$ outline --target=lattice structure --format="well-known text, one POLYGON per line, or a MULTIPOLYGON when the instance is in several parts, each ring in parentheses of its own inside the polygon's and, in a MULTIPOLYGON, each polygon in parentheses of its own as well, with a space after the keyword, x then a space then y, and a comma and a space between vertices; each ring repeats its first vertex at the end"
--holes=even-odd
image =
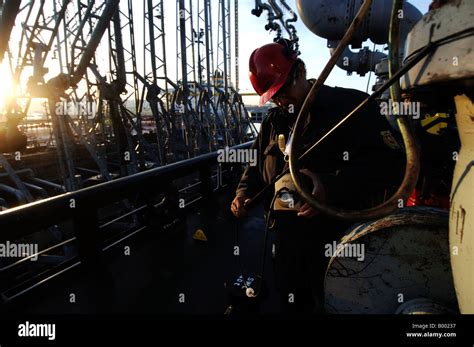
MULTIPOLYGON (((0 34, 3 39, 0 48, 0 55, 12 68, 12 77, 17 83, 16 96, 3 111, 9 122, 6 126, 9 146, 0 148, 7 162, 13 162, 9 174, 15 175, 15 164, 12 158, 16 152, 34 155, 47 151, 52 153, 52 173, 46 178, 58 181, 68 191, 79 189, 84 186, 145 170, 151 167, 163 165, 248 140, 248 115, 234 87, 238 84, 232 80, 232 41, 236 46, 236 66, 238 53, 237 43, 238 20, 231 21, 231 0, 177 0, 175 9, 169 2, 150 0, 139 2, 128 0, 56 0, 18 1, 6 0, 1 3, 0 34), (176 76, 170 76, 169 51, 169 39, 176 33, 176 76), (18 129, 19 124, 29 137, 31 129, 39 129, 48 140, 24 139, 18 129), (35 123, 30 118, 33 111, 42 115, 41 120, 35 123), (12 130, 16 130, 17 141, 11 138, 12 130), (176 32, 171 24, 176 16, 176 32), (40 111, 36 105, 39 101, 43 106, 40 111)), ((234 1, 234 15, 238 16, 237 0, 234 1)))

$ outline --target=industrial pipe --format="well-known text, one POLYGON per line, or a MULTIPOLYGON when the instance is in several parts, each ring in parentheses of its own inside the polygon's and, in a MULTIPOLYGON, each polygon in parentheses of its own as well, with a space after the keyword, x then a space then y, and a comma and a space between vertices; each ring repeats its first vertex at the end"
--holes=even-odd
POLYGON ((273 14, 273 10, 272 9, 269 5, 264 3, 263 4, 261 0, 255 0, 255 7, 251 12, 254 16, 260 17, 260 16, 263 11, 264 10, 268 12, 268 23, 269 24, 265 25, 265 30, 276 31, 277 35, 276 39, 279 39, 281 36, 281 28, 279 24, 274 21, 277 17, 273 14))
MULTIPOLYGON (((315 34, 329 40, 341 40, 354 18, 357 11, 361 6, 359 0, 297 0, 296 3, 299 15, 305 25, 315 34)), ((356 31, 351 39, 350 44, 362 43, 368 39, 377 44, 383 44, 387 43, 390 19, 393 0, 374 0, 367 15, 356 31)), ((406 1, 401 12, 397 13, 397 17, 401 20, 401 37, 405 36, 411 29, 421 18, 422 14, 416 7, 406 1)))
POLYGON ((34 177, 30 179, 27 179, 27 182, 30 181, 41 187, 42 186, 50 189, 60 194, 65 193, 66 191, 65 187, 61 185, 45 180, 38 178, 34 177))
POLYGON ((20 206, 21 205, 25 204, 28 202, 26 197, 24 193, 21 190, 17 189, 14 188, 5 184, 0 184, 0 192, 4 192, 8 194, 13 195, 16 200, 20 206))
POLYGON ((15 22, 16 17, 19 11, 21 0, 6 0, 3 5, 1 14, 0 19, 0 63, 2 62, 5 52, 8 47, 9 38, 15 22))
MULTIPOLYGON (((328 39, 328 46, 332 55, 339 41, 351 22, 358 7, 358 1, 350 0, 333 1, 329 0, 297 0, 297 9, 304 23, 312 32, 321 37, 328 39)), ((377 44, 384 44, 388 42, 390 16, 393 0, 373 1, 367 16, 359 28, 355 33, 351 41, 353 48, 360 48, 362 42, 368 39, 377 44)), ((357 53, 353 52, 347 47, 337 62, 337 66, 350 73, 355 72, 362 76, 371 71, 375 71, 375 67, 386 55, 381 52, 372 52, 369 48, 364 48, 357 53)), ((403 60, 406 37, 415 24, 421 19, 422 15, 420 11, 407 1, 397 13, 397 17, 400 21, 399 60, 403 60)))
POLYGON ((127 83, 124 50, 122 35, 121 28, 119 7, 117 5, 117 9, 113 19, 114 34, 115 40, 117 60, 117 78, 115 86, 117 88, 116 93, 122 93, 125 89, 127 83))
MULTIPOLYGON (((386 54, 377 51, 373 52, 369 48, 365 47, 357 52, 353 52, 349 47, 346 47, 339 59, 337 61, 336 65, 342 69, 350 73, 355 72, 359 74, 360 76, 364 76, 367 72, 371 71, 375 71, 376 65, 380 63, 382 59, 387 58, 386 54)), ((339 41, 328 41, 328 47, 331 55, 333 55, 335 50, 339 43, 339 41)))
POLYGON ((76 69, 73 74, 70 85, 73 86, 77 84, 82 78, 86 72, 89 65, 103 36, 109 25, 113 17, 116 13, 120 0, 108 0, 106 5, 100 18, 96 25, 96 26, 78 64, 76 69))
POLYGON ((38 196, 43 199, 48 198, 49 196, 45 189, 36 185, 31 184, 29 183, 23 182, 23 183, 30 191, 30 192, 34 193, 38 196))

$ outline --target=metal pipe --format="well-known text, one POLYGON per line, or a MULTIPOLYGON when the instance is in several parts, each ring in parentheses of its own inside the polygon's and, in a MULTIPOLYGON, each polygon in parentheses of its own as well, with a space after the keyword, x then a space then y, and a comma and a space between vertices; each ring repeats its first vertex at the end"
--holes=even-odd
MULTIPOLYGON (((21 176, 26 175, 24 176, 32 177, 34 174, 32 169, 20 169, 22 170, 17 170, 15 171, 16 175, 21 176)), ((7 177, 9 177, 9 174, 7 173, 0 173, 0 178, 7 177)))
POLYGON ((14 196, 19 205, 22 205, 27 203, 27 199, 25 195, 21 190, 17 189, 16 189, 5 184, 1 184, 0 182, 0 192, 4 192, 6 193, 14 196))
MULTIPOLYGON (((67 7, 71 1, 72 0, 63 0, 63 3, 59 12, 55 14, 55 25, 52 31, 51 37, 48 43, 44 54, 43 57, 41 66, 44 66, 45 60, 46 62, 47 57, 51 50, 54 40, 55 39, 57 39, 57 43, 59 44, 59 38, 58 33, 61 22, 64 20, 67 7)), ((56 4, 53 0, 54 8, 56 11, 56 4)), ((59 53, 59 58, 61 61, 61 56, 59 53)), ((60 65, 62 65, 61 62, 60 65)))
MULTIPOLYGON (((349 72, 349 73, 356 72, 361 76, 364 76, 367 72, 371 71, 375 71, 376 65, 381 62, 381 60, 387 57, 387 55, 381 52, 376 51, 374 52, 369 49, 365 47, 357 52, 353 52, 349 47, 346 47, 339 59, 337 61, 336 65, 342 69, 349 72)), ((334 54, 335 49, 339 43, 339 41, 333 41, 329 40, 328 43, 329 50, 331 55, 334 54)))
POLYGON ((239 76, 240 72, 239 65, 239 53, 240 55, 239 48, 239 13, 238 0, 234 0, 234 34, 235 62, 235 89, 238 93, 239 89, 239 76))
POLYGON ((152 84, 156 84, 157 82, 156 65, 156 53, 155 44, 154 37, 155 39, 154 28, 154 22, 153 9, 154 9, 152 0, 147 0, 148 22, 149 41, 151 57, 152 80, 152 84))
POLYGON ((25 186, 23 182, 10 164, 2 154, 0 152, 0 164, 6 172, 11 181, 12 181, 21 192, 28 202, 34 201, 33 200, 33 198, 31 194, 25 186))
POLYGON ((0 64, 3 60, 4 54, 8 47, 9 40, 15 21, 17 14, 18 16, 21 0, 6 0, 3 5, 0 20, 0 64))
MULTIPOLYGON (((56 105, 58 100, 57 96, 53 96, 47 100, 52 120, 58 156, 58 160, 60 168, 60 172, 64 181, 65 185, 68 190, 75 190, 77 187, 75 180, 75 166, 73 158, 71 154, 71 146, 64 118, 56 113, 56 105)), ((58 76, 52 81, 47 82, 54 85, 62 79, 58 76)))
POLYGON ((30 181, 37 184, 38 185, 47 187, 54 190, 59 193, 65 193, 66 191, 65 187, 61 185, 45 180, 38 178, 34 177, 26 180, 28 181, 26 182, 30 181))
MULTIPOLYGON (((355 0, 343 0, 338 2, 330 0, 297 0, 298 10, 303 21, 310 30, 317 35, 327 39, 331 54, 333 54, 334 50, 353 17, 358 4, 355 0), (342 20, 333 20, 338 18, 342 20)), ((387 43, 392 0, 388 1, 374 1, 369 10, 370 14, 361 25, 360 29, 355 33, 351 42, 354 46, 359 47, 363 41, 370 39, 375 43, 382 44, 387 43)), ((380 52, 372 52, 367 47, 356 53, 347 48, 337 63, 338 67, 349 72, 356 72, 363 77, 369 71, 375 71, 375 65, 387 56, 380 52)), ((401 36, 399 58, 403 59, 406 37, 413 26, 421 19, 422 15, 420 11, 410 3, 405 3, 403 7, 403 19, 401 23, 401 36)))
POLYGON ((89 64, 94 55, 97 48, 104 34, 108 27, 110 22, 117 11, 120 0, 108 0, 103 11, 101 16, 96 26, 77 66, 75 70, 71 79, 70 85, 73 86, 77 84, 82 78, 86 72, 89 64))
POLYGON ((165 15, 163 1, 165 0, 161 0, 159 5, 160 7, 160 23, 162 31, 161 35, 162 53, 161 62, 164 76, 159 77, 164 80, 165 86, 164 90, 165 96, 166 110, 169 111, 170 107, 168 95, 169 91, 168 83, 169 83, 167 68, 166 57, 167 57, 166 53, 165 26, 165 15))
POLYGON ((274 18, 275 19, 280 21, 283 27, 287 32, 290 38, 292 35, 292 34, 290 30, 285 24, 285 22, 283 18, 283 11, 280 6, 279 7, 275 0, 268 0, 275 13, 274 18))
POLYGON ((21 259, 0 269, 0 273, 4 271, 8 270, 23 263, 24 263, 34 257, 38 257, 38 259, 40 255, 46 254, 57 248, 68 245, 69 244, 75 241, 76 241, 76 237, 73 237, 69 239, 42 250, 34 254, 31 254, 27 256, 25 256, 21 259))
MULTIPOLYGON (((360 0, 297 0, 296 3, 298 12, 301 19, 311 32, 319 36, 329 40, 340 40, 348 28, 355 15, 356 11, 360 6, 360 0)), ((359 44, 368 39, 377 44, 383 44, 387 43, 392 5, 394 0, 383 0, 379 1, 373 1, 369 13, 360 25, 359 29, 354 34, 350 44, 359 44)), ((422 15, 420 11, 412 4, 406 2, 403 7, 402 36, 407 34, 416 23, 421 19, 422 15)))
MULTIPOLYGON (((190 37, 188 37, 188 42, 187 46, 189 46, 191 53, 192 58, 191 60, 191 64, 187 63, 192 67, 192 81, 194 85, 194 89, 192 94, 191 97, 193 101, 194 105, 196 102, 196 87, 195 87, 198 80, 197 78, 196 80, 196 66, 195 49, 194 47, 195 41, 193 37, 194 26, 193 19, 194 18, 193 11, 193 0, 189 0, 189 19, 188 19, 190 23, 190 37)), ((198 64, 199 66, 199 61, 198 64)))
POLYGON ((210 0, 204 0, 204 10, 205 32, 205 44, 207 57, 206 58, 206 75, 207 81, 206 79, 207 88, 208 92, 212 94, 211 72, 210 59, 210 54, 212 54, 210 43, 212 38, 210 36, 211 34, 209 26, 210 2, 210 0))
MULTIPOLYGON (((92 11, 95 5, 95 0, 90 0, 84 13, 83 17, 81 19, 81 11, 78 12, 79 18, 79 24, 76 30, 77 34, 71 44, 72 51, 71 60, 73 63, 75 58, 74 51, 78 46, 78 41, 80 40, 85 43, 85 41, 83 37, 85 25, 90 22, 92 11)), ((79 1, 78 8, 80 8, 81 4, 79 1)), ((73 64, 71 64, 70 68, 73 69, 73 64)), ((67 43, 67 39, 63 42, 67 43)), ((73 73, 72 69, 70 72, 73 73)), ((68 55, 66 53, 66 58, 68 55)), ((67 26, 64 27, 67 29, 67 26)))
POLYGON ((66 268, 63 269, 40 281, 30 286, 25 289, 23 289, 19 292, 11 296, 6 297, 6 301, 11 301, 20 296, 23 295, 28 292, 35 288, 40 286, 50 280, 55 278, 68 271, 76 267, 82 263, 80 262, 76 262, 66 268))
POLYGON ((292 16, 292 17, 287 19, 284 24, 287 29, 291 32, 290 37, 291 41, 294 42, 295 47, 295 51, 299 52, 299 46, 298 42, 299 40, 295 26, 289 23, 296 23, 298 19, 298 17, 291 7, 287 4, 285 0, 280 0, 281 3, 285 8, 292 16))
MULTIPOLYGON (((20 75, 24 67, 28 66, 27 62, 30 57, 30 51, 32 48, 33 40, 35 39, 35 35, 29 35, 26 45, 24 53, 21 59, 21 64, 18 65, 15 71, 15 81, 20 81, 20 75)), ((37 12, 35 19, 34 24, 28 31, 32 33, 36 33, 40 24, 39 22, 44 9, 45 0, 40 0, 40 8, 37 12)), ((33 7, 31 5, 28 11, 27 21, 32 13, 33 7)), ((23 37, 27 37, 26 32, 22 36, 20 43, 20 47, 23 47, 22 42, 23 44, 23 37)))
POLYGON ((279 24, 273 21, 276 19, 276 18, 271 7, 267 4, 263 4, 261 0, 255 0, 255 7, 251 12, 254 16, 260 17, 260 16, 263 11, 264 10, 268 12, 268 23, 269 24, 265 25, 265 30, 276 31, 277 33, 276 40, 277 40, 282 37, 281 36, 281 28, 279 24))
POLYGON ((116 83, 117 93, 122 93, 125 89, 127 83, 125 62, 124 51, 121 28, 120 19, 120 14, 119 5, 117 5, 116 12, 113 19, 114 33, 116 49, 117 61, 117 78, 116 83))
POLYGON ((140 207, 126 213, 118 217, 99 226, 100 230, 101 229, 105 228, 127 217, 147 208, 148 206, 146 205, 144 205, 140 207))
POLYGON ((49 196, 45 189, 36 185, 31 184, 29 183, 23 182, 23 183, 30 191, 35 193, 40 197, 43 199, 48 198, 49 196))
POLYGON ((185 98, 187 98, 188 92, 187 70, 186 37, 186 27, 185 12, 186 14, 185 1, 183 0, 178 0, 179 10, 179 20, 180 42, 181 64, 182 79, 182 83, 185 88, 185 98))
POLYGON ((146 229, 147 227, 148 226, 144 226, 132 232, 129 230, 126 231, 125 236, 124 236, 118 240, 102 248, 102 251, 107 251, 107 250, 128 239, 138 233, 146 229))
POLYGON ((223 77, 224 81, 224 91, 226 98, 228 95, 228 64, 227 53, 228 55, 227 46, 227 41, 228 37, 227 37, 226 14, 226 5, 225 0, 220 0, 221 4, 221 18, 222 32, 223 54, 223 59, 224 69, 223 73, 224 73, 223 77))

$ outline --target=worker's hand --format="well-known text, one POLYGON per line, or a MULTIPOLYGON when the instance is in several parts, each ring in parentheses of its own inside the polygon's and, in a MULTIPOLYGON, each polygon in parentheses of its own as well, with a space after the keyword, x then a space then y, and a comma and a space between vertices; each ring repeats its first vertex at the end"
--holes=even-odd
POLYGON ((244 196, 236 196, 232 202, 231 205, 231 210, 235 217, 239 218, 244 217, 247 215, 247 211, 245 208, 245 204, 247 204, 251 199, 248 198, 244 196))
MULTIPOLYGON (((299 171, 312 179, 313 185, 313 189, 312 194, 318 201, 323 202, 325 201, 325 191, 323 186, 320 180, 316 174, 307 169, 303 169, 299 171)), ((300 209, 297 215, 300 217, 311 218, 319 214, 320 212, 311 207, 308 203, 305 203, 300 209)))

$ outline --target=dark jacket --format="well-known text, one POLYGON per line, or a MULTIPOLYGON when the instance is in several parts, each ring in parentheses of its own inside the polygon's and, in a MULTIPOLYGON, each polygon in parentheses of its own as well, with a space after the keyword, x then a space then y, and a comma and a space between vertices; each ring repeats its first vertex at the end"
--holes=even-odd
MULTIPOLYGON (((383 200, 388 190, 393 190, 401 181, 405 163, 403 154, 400 149, 399 141, 395 139, 394 132, 381 112, 376 102, 370 103, 327 138, 307 157, 302 166, 316 173, 323 183, 329 205, 348 208, 365 208, 383 200)), ((286 163, 277 143, 278 135, 283 133, 286 139, 295 120, 279 108, 272 108, 263 122, 259 134, 252 147, 258 151, 258 162, 256 166, 249 166, 245 171, 237 188, 237 195, 244 195, 251 198, 284 169, 286 163)), ((367 97, 365 93, 355 90, 335 87, 323 86, 310 109, 310 114, 303 131, 303 142, 306 147, 319 139, 367 97)), ((270 188, 267 198, 267 206, 274 193, 270 188)))

